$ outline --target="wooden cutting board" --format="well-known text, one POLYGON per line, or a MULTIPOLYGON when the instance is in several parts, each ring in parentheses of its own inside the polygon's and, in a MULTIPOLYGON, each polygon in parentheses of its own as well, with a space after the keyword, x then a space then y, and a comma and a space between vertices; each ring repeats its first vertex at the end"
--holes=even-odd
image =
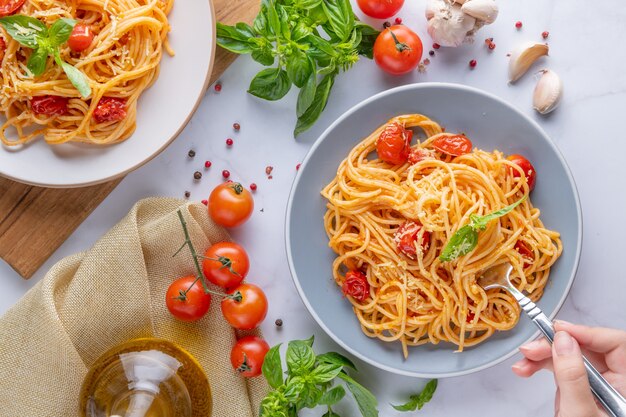
MULTIPOLYGON (((66 189, 52 189, 25 185, 0 177, 0 256, 24 278, 30 278, 50 256, 119 183, 121 178, 106 183, 82 188, 66 189)), ((231 24, 241 21, 251 23, 258 12, 260 4, 260 0, 213 0, 216 19, 221 22, 231 24)), ((217 48, 213 69, 210 80, 211 84, 221 75, 235 59, 236 55, 217 48)), ((182 2, 195 0, 176 0, 182 2)))

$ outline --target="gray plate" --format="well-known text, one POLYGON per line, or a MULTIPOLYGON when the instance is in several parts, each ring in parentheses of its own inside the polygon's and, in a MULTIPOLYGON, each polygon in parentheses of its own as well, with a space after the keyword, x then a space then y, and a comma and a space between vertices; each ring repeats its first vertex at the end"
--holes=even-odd
POLYGON ((454 353, 456 347, 450 343, 431 344, 410 348, 408 360, 403 358, 400 343, 388 343, 366 337, 362 332, 349 302, 343 298, 340 289, 332 280, 331 265, 335 255, 329 248, 323 225, 325 202, 319 192, 335 175, 337 167, 354 145, 391 117, 407 113, 421 113, 435 120, 452 132, 465 132, 476 147, 486 150, 498 149, 506 154, 521 153, 534 163, 538 175, 536 187, 532 194, 533 204, 541 209, 541 217, 547 227, 560 232, 564 247, 563 254, 553 268, 544 295, 538 304, 551 319, 560 308, 574 280, 582 245, 582 219, 579 199, 573 178, 560 152, 536 123, 502 100, 485 92, 461 85, 438 83, 422 83, 399 87, 378 94, 353 107, 333 123, 315 143, 302 165, 293 186, 287 208, 286 229, 286 245, 289 264, 296 287, 308 310, 323 329, 340 345, 361 359, 381 369, 400 374, 419 377, 449 377, 471 373, 499 363, 514 354, 519 346, 538 335, 536 327, 524 316, 512 331, 497 333, 480 345, 466 349, 461 353, 454 353))

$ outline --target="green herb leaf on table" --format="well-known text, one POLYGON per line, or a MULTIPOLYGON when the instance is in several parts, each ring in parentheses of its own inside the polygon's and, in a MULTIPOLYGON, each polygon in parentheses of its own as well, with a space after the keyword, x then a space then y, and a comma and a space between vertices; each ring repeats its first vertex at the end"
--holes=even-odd
POLYGON ((332 88, 336 74, 332 73, 325 76, 316 88, 315 94, 311 104, 298 119, 294 132, 294 137, 311 127, 320 116, 326 106, 331 88, 332 88))
POLYGON ((279 349, 281 345, 280 344, 271 348, 267 353, 264 360, 262 367, 262 372, 268 383, 272 388, 277 388, 283 384, 283 373, 279 349))
POLYGON ((307 81, 312 72, 312 67, 309 58, 302 52, 295 50, 287 59, 287 73, 290 79, 297 88, 302 88, 307 81))
POLYGON ((315 363, 315 354, 308 341, 298 340, 289 341, 286 356, 286 360, 288 369, 291 374, 298 375, 302 375, 308 373, 313 367, 315 363))
POLYGON ((314 66, 308 78, 300 90, 298 96, 296 112, 298 118, 302 116, 306 110, 310 107, 314 99, 317 86, 317 76, 314 66))
POLYGON ((340 385, 338 385, 325 392, 319 400, 319 404, 331 406, 337 403, 342 400, 346 393, 344 387, 340 385))
POLYGON ((349 0, 322 0, 322 6, 325 13, 328 18, 328 22, 334 34, 342 41, 348 39, 354 27, 355 18, 349 0))
POLYGON ((317 361, 321 363, 325 363, 341 365, 349 368, 356 371, 356 367, 352 361, 344 356, 336 352, 328 352, 317 356, 317 361))
POLYGON ((331 410, 329 410, 321 417, 341 417, 338 414, 331 410))
POLYGON ((310 377, 315 383, 323 383, 331 381, 337 377, 339 373, 343 370, 343 365, 337 364, 321 363, 311 372, 310 377))
POLYGON ((363 417, 378 417, 377 401, 373 394, 349 376, 346 374, 341 373, 337 376, 346 382, 348 388, 356 400, 358 407, 363 417))
POLYGON ((248 92, 251 94, 264 99, 272 101, 277 100, 285 96, 288 92, 291 86, 291 83, 286 71, 278 68, 269 68, 261 71, 254 77, 250 84, 248 92))
POLYGON ((392 405, 392 407, 398 411, 415 411, 416 409, 421 410, 423 406, 431 400, 435 391, 436 391, 438 381, 434 379, 428 382, 424 388, 420 393, 415 395, 411 395, 408 402, 402 405, 392 405))
POLYGON ((230 26, 224 25, 218 22, 216 31, 217 33, 217 41, 220 46, 232 52, 242 54, 247 53, 251 53, 253 50, 247 36, 234 26, 230 26))

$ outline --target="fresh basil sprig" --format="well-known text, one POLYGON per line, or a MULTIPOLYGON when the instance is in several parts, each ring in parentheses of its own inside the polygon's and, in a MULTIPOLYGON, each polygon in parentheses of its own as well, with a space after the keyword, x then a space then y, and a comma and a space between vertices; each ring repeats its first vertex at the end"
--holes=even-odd
POLYGON ((363 417, 378 417, 377 401, 373 394, 347 374, 346 367, 356 371, 355 365, 349 359, 338 353, 332 352, 316 355, 312 347, 314 338, 306 340, 294 340, 288 343, 285 357, 287 366, 286 377, 284 377, 280 354, 280 345, 272 347, 266 355, 262 368, 263 374, 272 390, 261 402, 261 417, 295 417, 302 408, 313 408, 319 405, 327 407, 326 417, 340 417, 331 407, 342 400, 347 393, 343 385, 335 384, 338 379, 342 380, 355 399, 363 417))
POLYGON ((421 410, 423 406, 431 400, 436 389, 438 381, 434 379, 428 382, 424 388, 419 394, 409 396, 409 401, 404 404, 400 405, 392 405, 392 407, 398 411, 403 411, 401 412, 410 411, 421 410))
POLYGON ((44 73, 49 56, 53 56, 55 61, 65 72, 69 80, 77 89, 82 96, 86 98, 91 94, 91 89, 86 76, 80 71, 71 65, 63 61, 60 55, 59 47, 68 40, 76 23, 73 19, 62 18, 55 21, 49 28, 42 22, 35 18, 24 15, 13 15, 0 18, 0 24, 12 38, 22 45, 33 50, 27 64, 27 68, 35 77, 44 73))
POLYGON ((526 196, 512 204, 501 209, 488 214, 484 216, 479 216, 475 214, 470 214, 470 223, 458 229, 452 236, 442 251, 439 257, 440 261, 451 261, 472 251, 477 246, 478 240, 478 232, 485 230, 489 222, 505 215, 511 211, 525 200, 526 196))
POLYGON ((335 78, 340 71, 346 71, 359 60, 359 54, 372 59, 373 43, 380 32, 356 19, 349 0, 262 0, 261 9, 252 26, 241 22, 231 26, 217 23, 217 42, 221 47, 238 54, 250 54, 254 60, 265 66, 276 66, 259 72, 250 83, 248 93, 267 100, 279 100, 289 92, 292 84, 300 89, 296 108, 297 122, 294 132, 294 137, 308 129, 316 122, 326 106, 335 78), (320 29, 328 36, 322 37, 320 29))

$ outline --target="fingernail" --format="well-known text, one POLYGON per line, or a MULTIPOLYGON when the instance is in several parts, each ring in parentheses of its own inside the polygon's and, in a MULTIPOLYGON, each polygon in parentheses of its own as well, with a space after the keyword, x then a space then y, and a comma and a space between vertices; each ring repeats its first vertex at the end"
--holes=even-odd
POLYGON ((532 350, 538 348, 541 344, 541 340, 536 340, 534 341, 533 341, 521 346, 520 349, 521 350, 532 350))
POLYGON ((566 332, 560 331, 555 334, 554 343, 555 351, 558 356, 565 356, 573 354, 575 351, 576 347, 574 339, 566 332))
POLYGON ((569 325, 573 324, 567 321, 563 320, 558 319, 560 320, 554 320, 554 324, 557 325, 555 324, 564 325, 569 325))

